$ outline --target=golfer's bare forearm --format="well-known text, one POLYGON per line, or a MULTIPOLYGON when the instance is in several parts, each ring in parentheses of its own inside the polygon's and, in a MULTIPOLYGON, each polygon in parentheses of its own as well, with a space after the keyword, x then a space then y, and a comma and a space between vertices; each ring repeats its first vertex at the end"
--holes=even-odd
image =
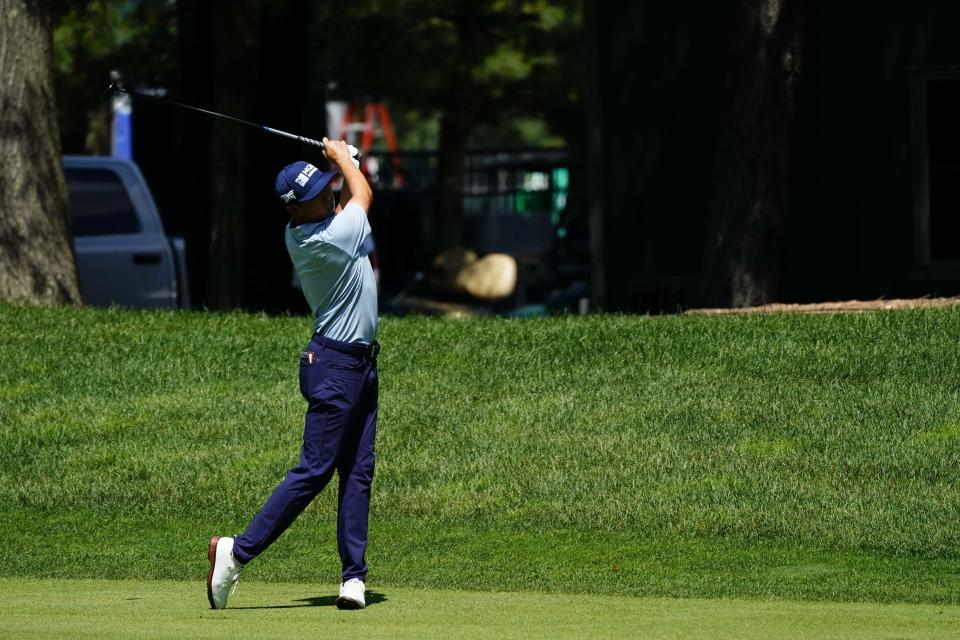
POLYGON ((343 191, 350 197, 345 200, 348 204, 353 202, 361 206, 365 212, 368 212, 373 198, 372 190, 363 174, 353 163, 352 159, 348 156, 344 159, 340 159, 339 163, 344 179, 341 196, 341 201, 343 201, 345 196, 343 191))
POLYGON ((341 186, 339 197, 338 204, 336 208, 336 212, 339 213, 343 208, 352 198, 352 193, 345 179, 344 179, 341 186))

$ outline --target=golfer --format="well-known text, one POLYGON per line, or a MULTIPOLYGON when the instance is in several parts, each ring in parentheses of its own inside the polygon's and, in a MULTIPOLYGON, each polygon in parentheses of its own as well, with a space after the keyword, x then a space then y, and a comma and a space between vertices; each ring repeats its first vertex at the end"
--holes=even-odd
POLYGON ((345 142, 323 139, 325 155, 334 170, 324 172, 303 160, 284 167, 275 180, 276 192, 292 218, 285 229, 286 246, 313 314, 313 338, 301 354, 299 375, 300 391, 308 403, 299 464, 290 470, 242 534, 234 538, 213 536, 209 546, 208 598, 212 608, 223 609, 240 576, 241 568, 272 544, 328 483, 336 469, 339 479, 337 537, 343 579, 336 604, 340 609, 364 608, 369 506, 375 459, 374 448, 378 406, 377 352, 377 293, 373 270, 367 255, 372 244, 367 214, 372 201, 372 192, 345 142), (344 180, 339 201, 347 205, 337 205, 330 181, 340 172, 344 180))

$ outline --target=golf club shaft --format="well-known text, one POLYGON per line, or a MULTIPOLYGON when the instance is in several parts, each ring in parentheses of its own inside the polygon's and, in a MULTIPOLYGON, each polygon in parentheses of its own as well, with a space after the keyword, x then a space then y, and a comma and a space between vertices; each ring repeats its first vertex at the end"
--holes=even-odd
MULTIPOLYGON (((324 146, 321 141, 294 134, 255 123, 224 114, 147 94, 126 89, 115 84, 110 86, 107 91, 114 90, 135 97, 171 105, 217 117, 223 118, 241 124, 256 128, 262 131, 284 137, 309 145, 319 147, 322 151, 324 146)), ((361 155, 358 153, 355 157, 359 160, 361 155)))

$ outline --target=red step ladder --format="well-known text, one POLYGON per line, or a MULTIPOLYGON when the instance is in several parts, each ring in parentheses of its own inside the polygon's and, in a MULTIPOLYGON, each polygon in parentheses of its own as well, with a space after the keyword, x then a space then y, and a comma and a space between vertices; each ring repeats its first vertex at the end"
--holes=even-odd
MULTIPOLYGON (((365 174, 369 175, 366 158, 374 143, 377 136, 382 136, 388 151, 395 154, 398 150, 396 136, 389 110, 386 104, 382 102, 372 102, 362 103, 358 101, 350 101, 344 115, 341 131, 348 142, 357 146, 363 157, 361 161, 361 168, 365 174), (360 140, 358 145, 355 138, 356 134, 360 134, 360 140), (363 120, 359 118, 363 110, 363 120)), ((393 187, 404 187, 404 176, 399 156, 392 155, 390 160, 393 171, 393 187)))

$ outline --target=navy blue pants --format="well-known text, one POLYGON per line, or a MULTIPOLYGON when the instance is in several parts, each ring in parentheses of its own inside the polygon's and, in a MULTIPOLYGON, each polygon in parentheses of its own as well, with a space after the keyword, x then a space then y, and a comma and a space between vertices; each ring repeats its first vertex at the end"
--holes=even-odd
POLYGON ((367 543, 369 503, 375 463, 375 439, 378 405, 378 379, 375 359, 369 356, 343 353, 331 347, 344 344, 316 336, 301 356, 300 371, 300 391, 308 402, 300 461, 286 476, 248 526, 245 532, 235 540, 233 555, 244 564, 261 553, 278 538, 327 484, 336 470, 339 477, 337 536, 344 581, 354 578, 364 579, 367 572, 365 553, 367 543))

